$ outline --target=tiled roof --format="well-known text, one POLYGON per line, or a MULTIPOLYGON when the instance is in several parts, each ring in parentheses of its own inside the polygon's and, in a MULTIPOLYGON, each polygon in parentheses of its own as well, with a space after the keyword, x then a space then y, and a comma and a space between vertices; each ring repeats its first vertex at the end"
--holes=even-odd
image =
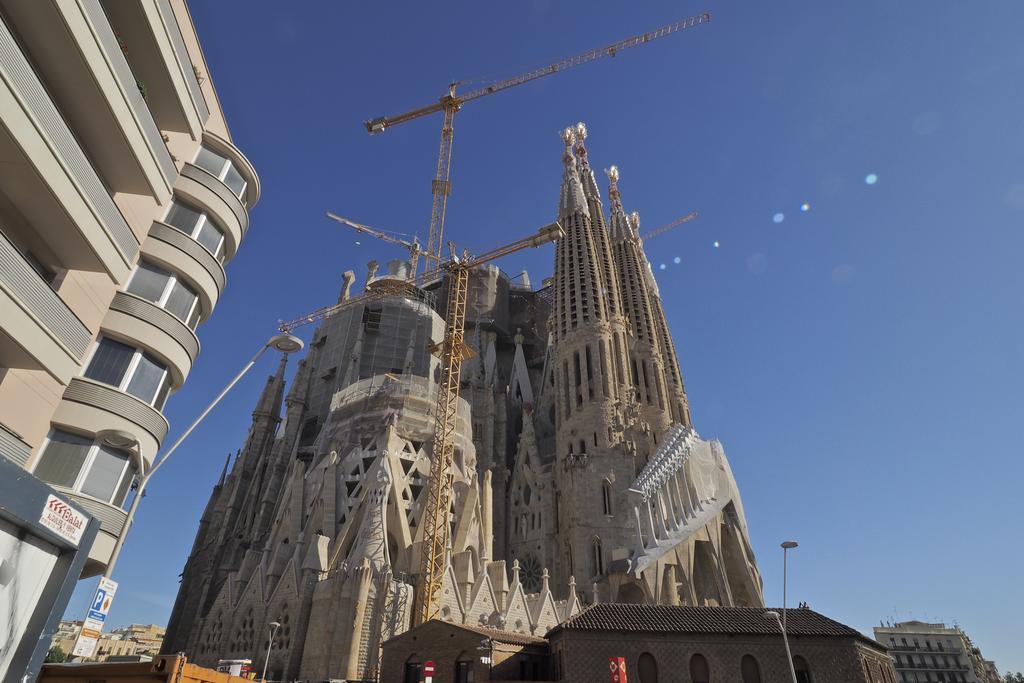
POLYGON ((473 632, 497 642, 519 645, 543 644, 547 642, 544 638, 531 635, 463 624, 455 624, 453 623, 449 625, 465 630, 473 632))
MULTIPOLYGON (((663 633, 779 635, 779 623, 763 615, 770 608, 725 607, 659 606, 609 603, 593 605, 553 629, 549 635, 560 630, 575 631, 607 631, 663 633)), ((854 629, 807 608, 792 608, 787 611, 787 632, 792 636, 853 637, 877 647, 881 646, 854 629)), ((774 609, 781 614, 782 609, 774 609)))

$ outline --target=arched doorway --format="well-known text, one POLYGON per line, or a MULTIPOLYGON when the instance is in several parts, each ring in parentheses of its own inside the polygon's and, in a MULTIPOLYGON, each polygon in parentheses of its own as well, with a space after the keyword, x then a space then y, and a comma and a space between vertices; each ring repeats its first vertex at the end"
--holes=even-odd
POLYGON ((710 669, 706 658, 701 654, 697 653, 692 656, 689 664, 691 683, 710 683, 710 669))
POLYGON ((640 655, 638 661, 637 670, 640 683, 658 683, 658 669, 655 657, 650 652, 645 652, 640 655))

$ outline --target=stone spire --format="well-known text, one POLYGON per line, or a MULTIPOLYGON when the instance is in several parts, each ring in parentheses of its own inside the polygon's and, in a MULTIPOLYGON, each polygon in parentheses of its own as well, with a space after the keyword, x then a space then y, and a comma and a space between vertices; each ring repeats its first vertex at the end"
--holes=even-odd
MULTIPOLYGON (((628 358, 629 342, 627 323, 622 315, 619 289, 601 204, 582 139, 586 134, 585 125, 567 129, 563 137, 568 149, 563 157, 565 176, 572 184, 563 183, 563 199, 567 188, 576 190, 584 203, 562 201, 559 219, 565 233, 556 246, 551 333, 551 364, 554 378, 556 483, 559 498, 557 527, 562 530, 563 543, 559 554, 549 562, 556 584, 564 586, 571 574, 580 582, 588 582, 595 572, 591 562, 595 537, 614 539, 628 532, 621 519, 610 519, 601 513, 599 497, 592 492, 601 490, 599 472, 616 471, 617 479, 625 487, 635 473, 631 451, 622 447, 623 433, 614 426, 622 423, 622 402, 629 388, 628 358)), ((523 442, 529 438, 529 416, 524 414, 523 442)))
POLYGON ((585 141, 588 135, 588 130, 585 123, 580 122, 575 125, 575 151, 578 173, 582 184, 585 197, 592 202, 600 203, 601 199, 600 194, 594 173, 590 166, 585 141))
POLYGON ((568 217, 578 212, 589 217, 589 212, 572 147, 575 141, 575 131, 571 128, 567 128, 562 131, 561 136, 565 144, 565 150, 562 157, 564 169, 558 209, 559 218, 568 217))
POLYGON ((623 295, 623 309, 632 330, 634 342, 630 352, 630 368, 634 393, 644 419, 658 436, 674 421, 690 427, 689 411, 677 358, 651 267, 638 234, 639 216, 635 212, 627 216, 618 186, 620 176, 619 169, 613 165, 607 172, 609 179, 609 196, 611 200, 611 237, 618 282, 623 295))
POLYGON ((277 372, 268 378, 265 386, 253 413, 254 420, 260 417, 279 417, 281 409, 285 383, 284 376, 288 358, 288 354, 282 354, 277 372))

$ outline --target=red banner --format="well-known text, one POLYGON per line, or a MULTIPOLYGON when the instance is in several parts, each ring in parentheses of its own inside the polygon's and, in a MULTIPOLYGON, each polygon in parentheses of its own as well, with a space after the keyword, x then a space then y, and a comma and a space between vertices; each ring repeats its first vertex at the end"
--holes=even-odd
POLYGON ((627 679, 626 662, 625 658, 621 657, 610 657, 609 661, 610 683, 628 683, 627 679))

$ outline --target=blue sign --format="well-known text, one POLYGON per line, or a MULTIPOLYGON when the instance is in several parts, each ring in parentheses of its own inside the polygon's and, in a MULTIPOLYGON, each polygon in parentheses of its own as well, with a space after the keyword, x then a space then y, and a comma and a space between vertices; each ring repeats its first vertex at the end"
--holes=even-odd
POLYGON ((101 622, 105 622, 106 614, 100 611, 93 609, 89 610, 89 619, 101 622))
POLYGON ((94 610, 102 610, 104 601, 106 597, 106 592, 102 588, 98 588, 95 596, 94 603, 91 609, 94 610))

